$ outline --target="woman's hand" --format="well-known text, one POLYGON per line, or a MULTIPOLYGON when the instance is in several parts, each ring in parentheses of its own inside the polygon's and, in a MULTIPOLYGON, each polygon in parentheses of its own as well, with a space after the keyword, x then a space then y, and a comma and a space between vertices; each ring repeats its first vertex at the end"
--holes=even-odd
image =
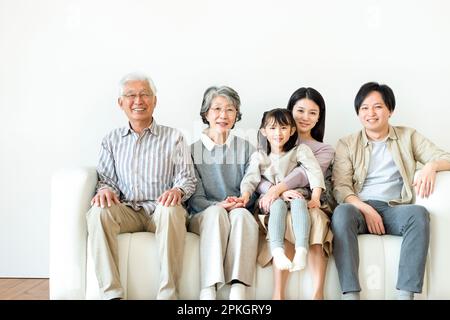
POLYGON ((426 164, 422 169, 416 176, 414 180, 413 185, 415 188, 416 194, 423 198, 423 197, 427 197, 433 193, 435 184, 436 176, 436 169, 434 163, 431 162, 426 164))
POLYGON ((244 192, 241 196, 241 197, 234 200, 237 202, 241 202, 243 205, 244 208, 248 203, 250 199, 251 195, 249 192, 244 192))
POLYGON ((229 212, 230 211, 237 208, 244 208, 245 206, 249 200, 249 195, 247 200, 247 196, 244 198, 245 197, 228 196, 224 201, 217 203, 217 205, 222 207, 229 212))
POLYGON ((258 205, 261 210, 265 213, 268 213, 270 209, 271 204, 277 199, 279 198, 277 197, 274 198, 272 197, 266 193, 266 194, 259 199, 258 205))
POLYGON ((286 190, 288 191, 284 191, 281 195, 281 198, 285 201, 291 201, 298 198, 304 198, 302 194, 299 192, 295 190, 286 190))
POLYGON ((223 201, 216 204, 217 205, 222 207, 228 212, 235 208, 236 204, 236 202, 228 201, 227 199, 223 201))
POLYGON ((269 212, 270 207, 273 202, 280 197, 281 194, 287 189, 285 185, 283 183, 279 183, 279 184, 273 186, 269 189, 267 193, 263 195, 264 196, 259 199, 258 207, 264 211, 262 212, 269 212))
POLYGON ((307 206, 307 207, 311 209, 312 208, 320 208, 321 205, 320 198, 319 199, 315 198, 312 198, 312 199, 308 201, 307 206))

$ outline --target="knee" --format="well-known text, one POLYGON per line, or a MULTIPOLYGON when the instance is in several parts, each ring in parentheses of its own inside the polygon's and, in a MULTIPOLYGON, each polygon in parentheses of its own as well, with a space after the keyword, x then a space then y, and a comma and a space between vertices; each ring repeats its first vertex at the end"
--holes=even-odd
POLYGON ((306 200, 303 198, 296 198, 298 199, 293 199, 291 202, 291 207, 296 206, 306 206, 307 204, 306 200))
POLYGON ((208 207, 202 214, 202 220, 209 225, 212 223, 215 225, 221 225, 219 226, 227 225, 229 220, 228 213, 223 207, 215 205, 208 207))
POLYGON ((92 206, 90 210, 87 212, 86 217, 88 221, 89 222, 104 221, 112 219, 115 219, 115 213, 118 206, 118 205, 114 204, 110 207, 106 207, 104 208, 97 206, 92 206))
POLYGON ((325 225, 329 226, 330 222, 330 219, 328 215, 324 213, 321 209, 317 208, 311 208, 313 209, 309 209, 309 215, 312 222, 313 223, 320 225, 325 225))
POLYGON ((417 226, 418 226, 424 229, 429 229, 430 217, 429 213, 425 207, 417 205, 411 215, 413 223, 417 226))
POLYGON ((258 226, 256 220, 248 210, 244 208, 238 208, 233 210, 229 213, 231 225, 245 225, 253 229, 258 229, 258 226))
POLYGON ((156 213, 156 211, 160 212, 160 216, 165 218, 169 221, 182 221, 184 224, 186 220, 186 212, 184 208, 180 205, 167 207, 160 204, 159 203, 155 211, 156 213))
POLYGON ((356 223, 355 214, 359 214, 358 209, 351 204, 341 204, 337 206, 332 215, 331 221, 331 225, 333 232, 336 232, 348 230, 350 226, 354 223, 356 223))
POLYGON ((287 210, 287 206, 284 200, 280 199, 277 199, 271 204, 270 209, 270 214, 275 213, 282 213, 286 214, 287 210))
POLYGON ((319 208, 312 208, 308 210, 312 219, 323 221, 330 221, 330 219, 328 215, 319 208))

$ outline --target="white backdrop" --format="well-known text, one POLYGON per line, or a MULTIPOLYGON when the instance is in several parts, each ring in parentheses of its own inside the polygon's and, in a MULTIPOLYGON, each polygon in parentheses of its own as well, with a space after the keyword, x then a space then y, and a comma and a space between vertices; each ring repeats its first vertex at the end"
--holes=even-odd
POLYGON ((127 122, 117 105, 117 83, 122 75, 131 71, 144 71, 152 76, 158 89, 158 102, 155 117, 159 123, 182 129, 190 142, 197 138, 201 128, 198 114, 204 90, 211 85, 229 85, 241 94, 243 119, 236 128, 256 129, 263 111, 277 106, 284 107, 291 93, 300 86, 311 86, 322 92, 327 104, 326 141, 334 145, 338 138, 359 129, 360 125, 353 110, 353 99, 360 86, 367 81, 378 81, 390 85, 397 96, 397 109, 392 119, 393 124, 413 126, 444 148, 450 150, 449 128, 450 43, 450 2, 443 0, 364 0, 317 1, 297 0, 261 0, 255 1, 233 0, 192 0, 188 1, 156 0, 97 1, 93 0, 0 0, 0 273, 0 277, 48 277, 49 236, 50 180, 52 172, 63 167, 92 166, 96 164, 101 138, 110 130, 127 122))

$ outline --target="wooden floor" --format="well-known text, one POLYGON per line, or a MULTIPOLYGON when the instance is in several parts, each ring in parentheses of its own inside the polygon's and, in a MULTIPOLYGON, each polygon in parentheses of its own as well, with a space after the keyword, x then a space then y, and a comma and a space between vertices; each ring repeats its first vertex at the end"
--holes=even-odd
POLYGON ((49 279, 34 279, 12 278, 0 278, 0 300, 49 300, 49 279))

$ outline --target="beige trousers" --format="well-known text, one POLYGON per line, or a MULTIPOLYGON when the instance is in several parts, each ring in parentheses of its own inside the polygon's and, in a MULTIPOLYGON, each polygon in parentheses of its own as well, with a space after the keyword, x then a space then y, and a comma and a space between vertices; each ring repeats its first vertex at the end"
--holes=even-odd
POLYGON ((200 280, 201 288, 203 288, 217 284, 220 286, 233 280, 237 280, 249 286, 253 283, 258 246, 258 225, 255 219, 247 209, 239 208, 232 210, 228 212, 223 208, 219 206, 211 206, 203 211, 193 215, 190 221, 189 230, 200 236, 200 280))
POLYGON ((186 229, 186 223, 187 211, 181 206, 165 207, 159 204, 151 216, 147 215, 143 209, 137 212, 125 205, 120 204, 104 208, 94 206, 87 212, 88 244, 91 249, 96 274, 100 289, 104 299, 124 298, 124 292, 120 282, 118 264, 118 246, 117 235, 121 233, 150 231, 154 232, 159 246, 160 270, 160 286, 156 299, 178 299, 178 284, 182 269, 182 261, 186 229))

